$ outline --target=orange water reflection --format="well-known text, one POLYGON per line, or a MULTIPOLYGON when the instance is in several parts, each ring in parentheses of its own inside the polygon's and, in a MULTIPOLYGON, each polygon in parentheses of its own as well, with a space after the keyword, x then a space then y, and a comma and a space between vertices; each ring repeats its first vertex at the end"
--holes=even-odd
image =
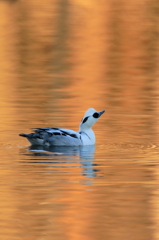
POLYGON ((46 239, 144 239, 158 239, 158 147, 158 57, 158 15, 159 3, 155 1, 73 1, 15 1, 0 1, 0 31, 1 35, 0 42, 0 93, 1 151, 2 155, 1 178, 1 193, 0 201, 2 226, 0 233, 3 239, 35 239, 39 237, 46 239), (89 167, 82 164, 86 157, 82 158, 77 150, 69 160, 60 155, 56 158, 46 156, 51 162, 44 161, 44 157, 35 155, 24 149, 18 149, 27 145, 25 140, 18 137, 18 132, 26 132, 35 127, 52 126, 72 128, 76 130, 85 110, 91 106, 100 110, 107 109, 106 114, 94 128, 97 134, 97 150, 93 153, 89 167), (86 171, 91 168, 99 177, 87 176, 86 171))

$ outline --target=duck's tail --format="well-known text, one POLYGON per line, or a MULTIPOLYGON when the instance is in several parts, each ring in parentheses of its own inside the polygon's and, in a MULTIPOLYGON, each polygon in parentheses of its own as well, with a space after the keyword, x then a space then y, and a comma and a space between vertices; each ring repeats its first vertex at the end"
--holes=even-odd
POLYGON ((29 142, 33 145, 43 145, 44 143, 44 139, 40 138, 39 134, 35 133, 26 134, 22 133, 20 134, 19 135, 19 136, 27 138, 29 142))
POLYGON ((26 134, 22 133, 18 135, 24 137, 30 137, 28 135, 30 134, 26 134))

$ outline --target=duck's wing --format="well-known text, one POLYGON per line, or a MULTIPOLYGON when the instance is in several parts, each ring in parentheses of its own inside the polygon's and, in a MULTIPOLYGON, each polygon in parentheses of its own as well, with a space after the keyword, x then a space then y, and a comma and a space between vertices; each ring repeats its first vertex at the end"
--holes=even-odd
POLYGON ((32 145, 45 145, 45 144, 50 146, 57 145, 61 146, 65 145, 70 146, 77 146, 81 145, 81 143, 80 134, 74 131, 69 129, 57 128, 38 128, 33 130, 33 132, 29 134, 20 134, 20 136, 25 137, 30 141, 32 145))
POLYGON ((38 129, 34 129, 34 133, 38 134, 42 136, 43 135, 48 135, 48 137, 50 137, 54 135, 55 136, 59 135, 64 136, 69 136, 75 138, 79 138, 80 136, 80 134, 73 130, 61 128, 36 128, 38 129))
POLYGON ((41 129, 37 129, 35 130, 35 134, 37 133, 44 136, 45 145, 46 144, 48 144, 50 146, 58 145, 59 146, 78 146, 82 144, 80 137, 80 134, 74 131, 69 129, 57 128, 43 128, 41 129))

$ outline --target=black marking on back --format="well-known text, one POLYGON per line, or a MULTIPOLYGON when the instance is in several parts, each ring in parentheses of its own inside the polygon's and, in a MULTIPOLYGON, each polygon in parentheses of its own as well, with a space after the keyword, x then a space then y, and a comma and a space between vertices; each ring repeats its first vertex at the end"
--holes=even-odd
POLYGON ((87 121, 89 117, 85 117, 82 122, 82 124, 86 122, 87 121))
POLYGON ((100 114, 99 116, 99 113, 95 112, 93 115, 94 118, 99 118, 100 114))
POLYGON ((59 131, 61 131, 63 136, 69 136, 74 138, 78 138, 76 134, 69 134, 68 132, 61 130, 59 131))
POLYGON ((70 136, 74 138, 78 138, 76 134, 70 134, 70 136))
POLYGON ((62 134, 58 132, 54 132, 53 135, 60 135, 62 134))
POLYGON ((59 128, 37 128, 36 127, 35 132, 40 132, 44 131, 49 132, 47 131, 51 129, 55 130, 59 130, 59 128))
POLYGON ((64 133, 62 133, 63 136, 68 136, 64 133))
MULTIPOLYGON (((56 135, 69 136, 74 138, 78 138, 79 137, 75 134, 72 134, 62 130, 58 128, 37 128, 36 130, 35 128, 35 133, 31 133, 34 135, 34 138, 36 133, 39 134, 43 134, 45 132, 50 136, 48 137, 52 137, 54 135, 58 136, 56 135), (50 129, 60 131, 58 132, 49 132, 50 129)), ((43 135, 42 137, 38 135, 35 136, 38 138, 43 138, 43 135)))

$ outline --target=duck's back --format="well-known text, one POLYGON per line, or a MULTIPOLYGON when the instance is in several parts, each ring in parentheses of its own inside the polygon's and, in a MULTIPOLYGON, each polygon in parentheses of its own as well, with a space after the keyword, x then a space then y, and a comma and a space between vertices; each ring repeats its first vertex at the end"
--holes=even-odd
POLYGON ((82 145, 81 139, 80 138, 80 134, 72 130, 68 129, 55 129, 57 130, 50 133, 49 131, 49 136, 46 141, 46 145, 47 144, 51 146, 55 145, 60 146, 78 146, 82 145))
POLYGON ((39 128, 34 130, 34 132, 30 134, 21 134, 21 136, 25 137, 29 140, 32 145, 38 145, 59 146, 78 146, 82 145, 82 143, 80 138, 80 134, 74 131, 69 129, 53 128, 39 128))

